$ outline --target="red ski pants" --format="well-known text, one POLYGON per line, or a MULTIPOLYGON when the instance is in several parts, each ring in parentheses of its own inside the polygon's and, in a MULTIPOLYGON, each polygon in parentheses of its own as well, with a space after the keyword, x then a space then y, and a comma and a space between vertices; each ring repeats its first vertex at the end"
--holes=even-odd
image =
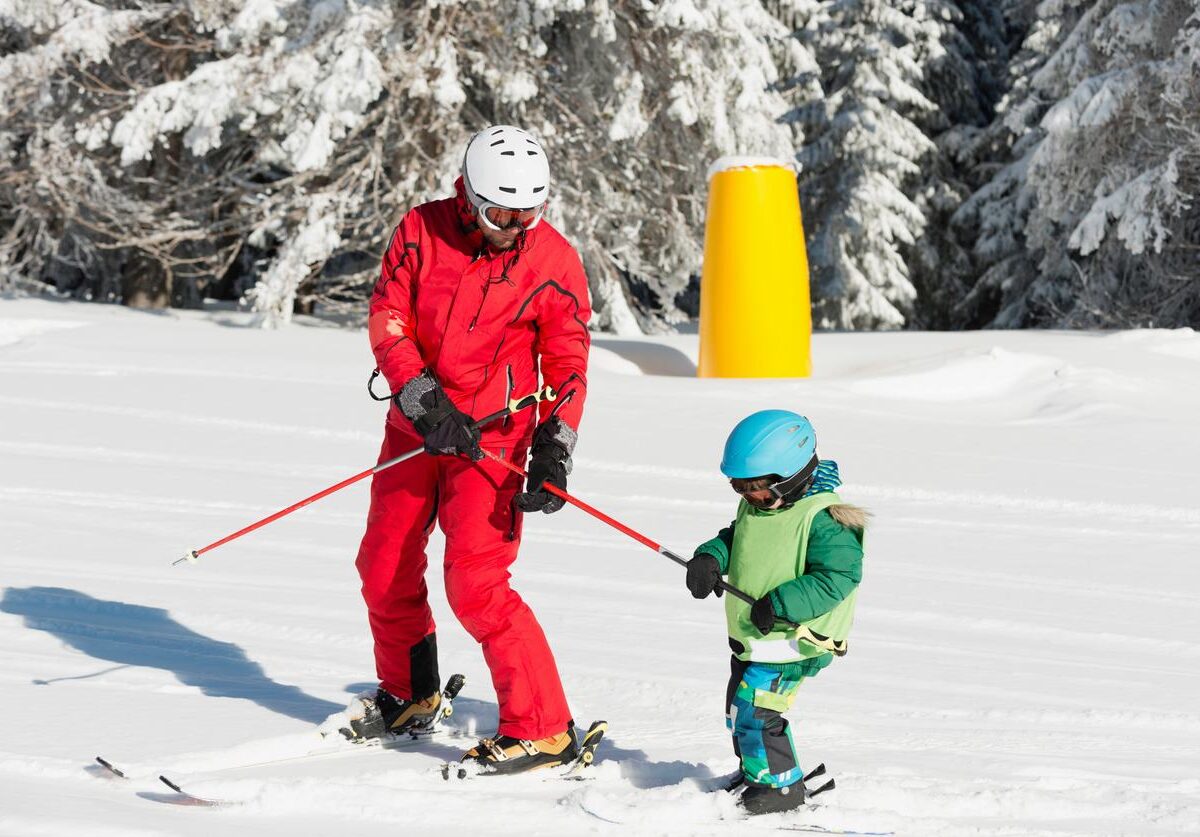
MULTIPOLYGON (((440 689, 437 667, 435 628, 424 577, 427 567, 426 545, 436 520, 445 535, 444 575, 447 600, 460 623, 481 645, 500 705, 498 734, 533 740, 564 732, 571 717, 552 652, 532 610, 511 587, 509 568, 518 554, 521 519, 512 501, 522 484, 521 478, 491 461, 421 454, 373 476, 367 527, 356 561, 374 640, 377 674, 383 688, 404 699, 423 698, 440 689)), ((421 446, 421 437, 388 423, 379 462, 421 446)), ((526 449, 494 451, 523 466, 526 449)))

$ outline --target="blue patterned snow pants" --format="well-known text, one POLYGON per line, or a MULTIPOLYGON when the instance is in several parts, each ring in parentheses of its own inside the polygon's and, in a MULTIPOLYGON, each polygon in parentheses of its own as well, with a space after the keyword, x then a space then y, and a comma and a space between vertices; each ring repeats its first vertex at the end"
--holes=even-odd
POLYGON ((731 672, 726 703, 727 728, 732 732, 734 750, 740 759, 743 776, 748 783, 773 787, 788 786, 800 782, 802 775, 787 719, 781 714, 789 708, 802 681, 803 676, 787 676, 777 667, 765 664, 739 661, 736 656, 731 659, 731 672))

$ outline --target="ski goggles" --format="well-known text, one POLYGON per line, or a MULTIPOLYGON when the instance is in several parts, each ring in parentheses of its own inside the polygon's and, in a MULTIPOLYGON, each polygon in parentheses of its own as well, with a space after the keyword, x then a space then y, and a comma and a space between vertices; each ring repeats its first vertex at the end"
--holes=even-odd
POLYGON ((751 505, 761 509, 770 509, 783 500, 783 496, 779 489, 780 482, 753 489, 740 488, 731 481, 731 485, 736 492, 751 505))
POLYGON ((497 231, 501 231, 511 228, 531 229, 540 221, 544 208, 544 203, 529 209, 514 209, 505 207, 485 201, 479 208, 479 216, 488 227, 497 231))
POLYGON ((795 474, 764 486, 760 485, 754 488, 750 488, 744 484, 750 482, 759 482, 759 480, 746 480, 730 479, 731 487, 751 505, 761 509, 772 509, 797 499, 798 489, 811 482, 820 460, 815 456, 808 464, 795 474))

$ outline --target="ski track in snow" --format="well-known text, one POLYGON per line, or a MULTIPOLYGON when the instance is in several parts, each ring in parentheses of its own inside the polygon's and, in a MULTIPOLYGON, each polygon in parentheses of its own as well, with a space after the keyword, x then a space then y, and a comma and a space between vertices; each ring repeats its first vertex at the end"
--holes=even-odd
MULTIPOLYGON (((90 403, 87 407, 88 415, 102 415, 142 421, 157 424, 167 423, 254 432, 275 435, 281 434, 310 439, 378 443, 379 432, 336 430, 328 428, 304 426, 199 415, 189 412, 128 407, 90 403)), ((5 396, 0 396, 0 404, 35 411, 44 411, 50 413, 68 413, 79 409, 77 402, 5 396)))
POLYGON ((37 376, 52 375, 107 378, 122 377, 138 379, 144 376, 160 376, 173 379, 186 378, 213 379, 221 382, 242 381, 259 384, 285 385, 302 385, 308 387, 360 389, 361 384, 338 380, 327 377, 299 376, 281 370, 278 374, 262 374, 226 368, 214 369, 189 368, 185 366, 154 366, 139 364, 102 364, 83 361, 62 363, 28 362, 0 362, 0 373, 28 374, 37 376))
POLYGON ((702 381, 689 377, 687 337, 632 347, 613 340, 593 368, 588 416, 571 485, 580 497, 683 554, 728 522, 735 505, 714 465, 727 426, 753 407, 801 404, 815 415, 830 456, 850 459, 843 496, 875 514, 852 654, 803 688, 791 716, 804 764, 825 760, 839 788, 797 815, 744 820, 727 797, 704 792, 735 765, 720 715, 727 667, 721 603, 688 598, 678 567, 575 510, 527 519, 515 581, 546 626, 578 718, 608 717, 611 735, 590 781, 442 781, 435 767, 495 724, 495 705, 477 647, 455 624, 442 595, 439 534, 431 540, 429 582, 444 666, 469 675, 449 738, 409 752, 380 752, 217 770, 293 753, 325 711, 371 683, 370 643, 352 561, 364 523, 367 481, 185 566, 170 567, 183 551, 241 527, 374 463, 383 408, 332 413, 360 395, 367 357, 361 333, 299 328, 274 334, 215 327, 207 315, 147 319, 116 307, 0 301, 0 567, 0 712, 11 719, 85 717, 67 736, 45 736, 43 724, 15 723, 0 754, 0 834, 327 834, 358 830, 521 833, 750 834, 803 823, 914 835, 1190 835, 1200 832, 1199 591, 1193 555, 1200 540, 1199 460, 1193 433, 1195 334, 1146 331, 1096 337, 1047 333, 819 335, 814 344, 821 376, 808 381, 702 381), (186 809, 153 803, 168 770, 191 791, 239 801, 234 809, 186 809), (132 769, 134 780, 99 781, 85 769, 98 752, 132 769), (652 435, 664 395, 682 418, 670 440, 652 435))

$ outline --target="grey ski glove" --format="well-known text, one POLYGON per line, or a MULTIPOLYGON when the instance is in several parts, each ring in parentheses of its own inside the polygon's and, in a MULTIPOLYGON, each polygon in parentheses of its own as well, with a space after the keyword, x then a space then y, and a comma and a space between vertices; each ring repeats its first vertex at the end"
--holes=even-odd
POLYGON ((479 445, 480 431, 474 425, 474 419, 456 408, 437 381, 429 372, 425 371, 404 385, 394 399, 401 412, 412 421, 415 428, 423 436, 426 452, 435 455, 465 455, 476 461, 483 459, 483 453, 479 445))

